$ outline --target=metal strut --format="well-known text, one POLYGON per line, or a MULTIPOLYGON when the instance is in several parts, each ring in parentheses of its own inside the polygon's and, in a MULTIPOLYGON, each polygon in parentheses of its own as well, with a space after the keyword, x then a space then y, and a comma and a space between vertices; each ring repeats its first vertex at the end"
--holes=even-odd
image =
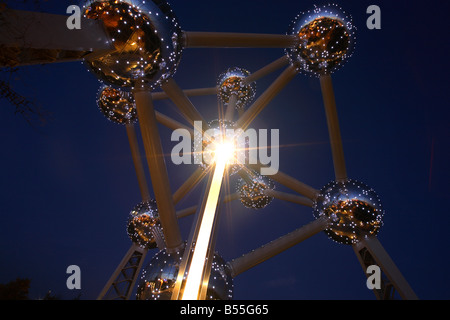
POLYGON ((97 300, 129 300, 138 276, 148 251, 136 245, 133 245, 123 259, 98 297, 97 300))
POLYGON ((380 243, 376 237, 371 237, 363 240, 353 246, 353 248, 364 271, 367 277, 366 271, 368 267, 373 265, 378 266, 381 270, 380 289, 373 289, 375 295, 378 300, 395 300, 399 295, 402 300, 418 300, 418 298, 395 264, 380 243))

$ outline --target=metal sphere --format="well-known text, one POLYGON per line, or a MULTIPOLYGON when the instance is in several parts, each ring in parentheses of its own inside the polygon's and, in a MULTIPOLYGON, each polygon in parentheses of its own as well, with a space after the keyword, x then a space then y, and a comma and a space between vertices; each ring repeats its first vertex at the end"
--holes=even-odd
MULTIPOLYGON (((165 250, 159 252, 150 262, 143 271, 137 289, 137 300, 170 300, 175 286, 184 252, 184 249, 174 253, 169 253, 165 250)), ((208 300, 231 300, 233 297, 233 280, 230 271, 225 262, 218 254, 215 254, 212 262, 211 273, 206 298, 208 300)))
POLYGON ((339 243, 346 244, 355 244, 366 237, 377 235, 383 223, 384 211, 380 199, 374 190, 361 182, 349 179, 344 182, 331 182, 322 189, 314 205, 314 216, 317 218, 324 216, 328 217, 331 222, 325 233, 333 240, 339 243))
POLYGON ((251 183, 246 181, 243 179, 238 179, 238 192, 240 196, 240 200, 243 205, 247 208, 258 210, 259 209, 263 209, 269 205, 272 201, 273 197, 265 195, 265 190, 272 190, 276 187, 272 180, 264 176, 255 173, 251 178, 251 183))
POLYGON ((208 123, 209 129, 203 134, 197 130, 194 141, 194 163, 199 164, 202 169, 207 170, 213 162, 214 158, 214 144, 226 139, 235 143, 235 154, 234 156, 236 164, 232 164, 227 167, 229 175, 233 175, 243 167, 238 163, 239 153, 243 152, 245 151, 238 147, 237 135, 241 132, 234 129, 236 128, 235 123, 227 120, 214 120, 208 123))
POLYGON ((291 24, 289 29, 288 34, 298 36, 299 42, 297 46, 286 50, 292 64, 298 66, 298 71, 311 75, 320 76, 332 73, 342 66, 351 56, 354 50, 355 36, 355 31, 356 27, 353 25, 352 18, 336 5, 327 5, 320 7, 316 7, 312 10, 299 14, 291 24))
POLYGON ((127 234, 134 243, 145 249, 155 249, 157 246, 156 237, 163 237, 156 201, 152 199, 150 200, 139 204, 130 212, 127 224, 127 234))
POLYGON ((134 86, 137 81, 148 86, 153 89, 159 87, 162 82, 174 74, 179 63, 182 51, 181 34, 181 29, 174 14, 166 1, 150 0, 146 1, 136 0, 84 0, 83 11, 84 17, 103 21, 105 27, 114 49, 92 59, 86 59, 87 66, 97 77, 106 83, 111 85, 130 88, 134 86))
POLYGON ((237 97, 236 109, 241 109, 248 105, 254 98, 256 94, 256 83, 254 82, 247 84, 243 84, 243 80, 250 75, 250 72, 241 68, 235 67, 229 69, 225 72, 220 75, 218 80, 219 94, 219 98, 224 104, 228 104, 230 99, 231 95, 235 94, 237 97))
POLYGON ((100 110, 106 118, 115 123, 122 124, 129 124, 133 123, 137 121, 137 112, 133 95, 131 93, 122 91, 122 90, 113 88, 109 86, 103 86, 99 91, 97 99, 97 104, 100 110))

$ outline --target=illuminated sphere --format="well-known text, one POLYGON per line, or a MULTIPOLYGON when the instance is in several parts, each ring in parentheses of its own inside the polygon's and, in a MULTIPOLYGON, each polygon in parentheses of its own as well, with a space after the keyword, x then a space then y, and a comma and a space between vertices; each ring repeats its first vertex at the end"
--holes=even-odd
POLYGON ((235 164, 228 165, 227 167, 229 175, 233 175, 241 169, 241 165, 237 164, 239 157, 239 153, 244 152, 244 149, 238 147, 238 142, 237 135, 239 131, 235 129, 235 123, 227 120, 214 120, 208 123, 209 127, 201 137, 201 132, 197 131, 195 132, 194 147, 194 160, 196 164, 199 164, 202 169, 206 170, 213 162, 215 154, 214 153, 214 146, 225 138, 235 144, 235 154, 233 155, 235 164))
POLYGON ((292 64, 297 66, 299 71, 311 75, 320 76, 332 73, 338 69, 350 58, 354 51, 355 35, 355 31, 356 27, 353 25, 352 18, 336 5, 328 5, 320 7, 316 7, 312 10, 299 14, 291 24, 289 29, 288 34, 297 36, 299 41, 297 46, 286 50, 292 64))
POLYGON ((327 216, 330 220, 330 224, 325 233, 333 240, 339 243, 346 244, 354 244, 367 237, 377 235, 383 223, 384 211, 380 199, 373 189, 362 183, 354 180, 348 180, 344 182, 331 182, 322 189, 314 205, 314 214, 316 218, 327 216))
POLYGON ((268 196, 264 193, 266 189, 267 190, 273 190, 275 186, 272 180, 264 176, 256 174, 251 178, 253 182, 249 183, 242 179, 238 179, 238 192, 240 196, 240 200, 243 205, 247 208, 258 210, 259 209, 263 209, 269 205, 272 201, 273 197, 268 196))
POLYGON ((174 74, 179 63, 182 51, 181 38, 181 30, 176 18, 169 5, 166 1, 150 0, 145 1, 137 0, 86 0, 83 6, 83 13, 86 18, 103 21, 106 30, 114 50, 103 54, 91 60, 86 59, 87 66, 97 77, 106 83, 115 86, 132 88, 138 80, 153 89, 159 87, 161 83, 174 74))
POLYGON ((132 94, 109 86, 105 86, 100 89, 97 99, 97 104, 100 110, 106 118, 115 123, 122 124, 129 124, 133 123, 137 121, 137 113, 134 99, 132 94))
POLYGON ((237 97, 236 109, 241 109, 248 105, 254 98, 256 94, 256 86, 255 82, 245 85, 241 81, 250 75, 250 72, 241 68, 235 67, 229 69, 225 72, 219 76, 218 86, 219 90, 219 98, 224 104, 228 104, 230 99, 231 95, 235 94, 237 97))
MULTIPOLYGON (((182 261, 184 249, 175 253, 169 253, 165 250, 159 252, 150 262, 142 272, 138 287, 136 296, 137 300, 170 300, 175 286, 178 275, 180 265, 182 261)), ((206 300, 231 300, 233 296, 233 280, 230 272, 224 260, 217 254, 215 254, 211 268, 211 273, 206 298, 206 300)))
POLYGON ((157 247, 155 235, 163 237, 156 201, 152 199, 150 200, 139 204, 130 212, 127 224, 127 234, 134 243, 145 249, 154 249, 157 247))

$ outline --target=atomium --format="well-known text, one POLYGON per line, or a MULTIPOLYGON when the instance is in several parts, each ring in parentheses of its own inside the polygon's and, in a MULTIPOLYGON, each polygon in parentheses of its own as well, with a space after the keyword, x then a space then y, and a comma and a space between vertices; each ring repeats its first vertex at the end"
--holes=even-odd
MULTIPOLYGON (((136 296, 137 300, 170 300, 175 286, 184 252, 184 248, 178 252, 172 253, 163 250, 156 254, 147 266, 143 269, 138 287, 136 296)), ((216 253, 213 259, 207 292, 206 296, 206 300, 231 300, 233 297, 233 280, 230 271, 222 257, 216 253)))
MULTIPOLYGON (((139 161, 139 144, 128 124, 136 120, 136 112, 132 94, 126 93, 136 88, 136 103, 140 110, 148 111, 140 126, 153 188, 161 205, 159 214, 154 200, 139 204, 131 211, 127 224, 127 233, 134 243, 98 298, 104 299, 108 291, 120 299, 129 298, 148 249, 163 248, 143 271, 137 291, 137 299, 142 300, 175 298, 176 282, 185 276, 200 275, 193 282, 192 297, 202 280, 210 281, 206 298, 226 300, 234 297, 231 273, 236 276, 319 232, 325 231, 330 238, 339 243, 352 245, 365 272, 368 263, 377 262, 388 279, 375 294, 384 293, 382 299, 393 299, 394 288, 404 298, 418 299, 375 238, 383 223, 384 212, 379 198, 373 189, 355 180, 343 180, 347 176, 331 74, 343 66, 353 53, 356 29, 350 16, 337 6, 329 4, 300 14, 292 22, 286 35, 182 31, 176 17, 165 0, 84 0, 83 16, 91 21, 94 29, 77 30, 77 42, 64 37, 67 33, 57 32, 48 40, 49 26, 59 27, 63 17, 36 13, 35 18, 48 21, 33 24, 31 33, 25 32, 18 42, 5 37, 30 27, 27 19, 21 19, 22 15, 6 16, 10 10, 2 10, 2 29, 9 26, 9 31, 0 36, 5 50, 8 64, 36 64, 42 61, 50 63, 81 59, 105 86, 101 90, 97 100, 99 108, 110 121, 126 125, 142 196, 147 199, 146 175, 139 161), (211 223, 199 241, 193 239, 191 251, 184 253, 186 246, 174 253, 183 241, 177 220, 201 208, 188 208, 179 215, 174 206, 201 181, 197 170, 179 189, 176 197, 172 194, 157 122, 176 129, 185 126, 153 109, 153 90, 163 85, 162 96, 170 98, 189 123, 203 117, 187 97, 191 96, 217 94, 222 104, 228 104, 225 120, 216 120, 210 123, 210 134, 195 137, 194 156, 203 169, 227 168, 231 174, 243 169, 243 165, 232 164, 225 155, 233 152, 228 142, 239 140, 239 129, 234 122, 234 107, 240 109, 237 125, 246 129, 251 123, 298 73, 319 77, 326 111, 336 179, 319 191, 285 174, 278 174, 273 180, 308 198, 273 191, 273 182, 263 176, 244 176, 248 171, 241 171, 242 177, 238 190, 242 204, 248 208, 261 209, 270 204, 274 197, 313 207, 314 215, 317 220, 287 235, 227 263, 217 254, 212 257, 203 252, 214 250, 216 233, 214 212, 222 202, 219 185, 228 180, 223 177, 227 172, 217 170, 217 179, 210 189, 217 206, 204 210, 211 223), (201 48, 284 48, 283 56, 251 75, 246 69, 230 68, 218 78, 218 87, 186 91, 178 87, 173 77, 179 64, 184 49, 201 48), (250 110, 241 112, 255 97, 255 81, 285 66, 291 64, 261 95, 250 110), (191 253, 200 248, 200 257, 189 273, 182 273, 191 253), (223 161, 215 168, 204 160, 206 154, 211 159, 218 150, 222 151, 223 161), (195 273, 205 266, 212 266, 209 279, 201 279, 205 274, 195 273), (225 141, 223 148, 215 150, 214 143, 225 141), (165 223, 163 235, 159 215, 165 223), (234 136, 228 137, 227 130, 232 130, 234 136)), ((237 142, 235 158, 242 159, 238 153, 244 151, 237 142)), ((235 195, 223 193, 230 201, 236 199, 235 195)), ((197 226, 201 227, 202 220, 197 220, 197 226)))
POLYGON ((132 94, 119 89, 114 88, 110 86, 103 86, 99 91, 97 99, 97 104, 100 110, 107 119, 115 123, 120 124, 126 124, 124 125, 135 123, 137 120, 137 113, 134 99, 132 94))
POLYGON ((333 240, 339 243, 346 244, 355 244, 366 237, 377 235, 383 223, 384 211, 380 199, 373 189, 362 183, 354 180, 349 179, 343 182, 331 182, 322 189, 319 196, 314 204, 314 216, 318 218, 325 216, 329 218, 330 224, 325 233, 333 240))
POLYGON ((263 209, 269 205, 272 201, 273 197, 266 195, 265 190, 274 190, 275 186, 272 180, 265 176, 255 173, 250 176, 251 181, 247 181, 242 178, 238 180, 237 186, 237 190, 239 194, 241 203, 247 208, 254 209, 263 209))
POLYGON ((181 29, 176 18, 169 5, 166 1, 149 1, 127 0, 123 1, 107 0, 89 0, 84 2, 83 11, 84 17, 90 19, 101 20, 104 24, 114 49, 101 55, 86 59, 85 61, 89 69, 101 80, 110 85, 129 88, 134 87, 137 80, 153 89, 159 87, 161 83, 173 75, 176 71, 182 52, 181 29))
POLYGON ((320 7, 316 7, 312 10, 299 14, 290 25, 288 34, 297 36, 299 40, 299 45, 285 50, 288 55, 292 64, 297 66, 299 72, 311 75, 320 76, 330 74, 340 68, 353 54, 355 42, 355 33, 356 27, 353 25, 352 18, 336 5, 332 4, 320 7))
POLYGON ((256 86, 255 82, 248 84, 244 84, 243 80, 250 75, 250 72, 241 68, 235 67, 229 69, 225 72, 220 75, 218 82, 219 94, 218 94, 220 101, 225 104, 229 104, 231 95, 236 95, 237 99, 236 104, 236 109, 241 109, 247 106, 255 98, 256 92, 256 86))
POLYGON ((156 237, 163 237, 156 201, 152 199, 151 200, 140 203, 130 212, 127 224, 127 234, 134 243, 145 249, 155 249, 157 245, 156 237))

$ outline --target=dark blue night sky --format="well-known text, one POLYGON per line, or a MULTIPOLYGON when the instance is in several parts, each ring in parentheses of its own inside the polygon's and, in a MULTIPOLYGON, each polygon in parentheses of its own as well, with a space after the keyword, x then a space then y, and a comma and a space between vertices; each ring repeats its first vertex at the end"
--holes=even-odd
MULTIPOLYGON (((45 125, 30 126, 5 100, 1 100, 0 219, 0 284, 19 278, 31 278, 30 298, 42 298, 49 290, 65 299, 70 299, 80 294, 82 299, 95 299, 131 245, 126 233, 126 221, 130 210, 141 200, 125 128, 107 121, 96 107, 96 96, 100 83, 80 62, 23 67, 10 79, 16 91, 32 99, 48 113, 45 125), (66 267, 76 264, 82 270, 82 290, 73 292, 66 288, 66 267)), ((349 176, 373 187, 382 199, 386 213, 379 239, 420 299, 450 299, 449 246, 448 230, 450 226, 449 189, 450 137, 448 92, 449 50, 447 28, 449 1, 360 1, 338 0, 338 4, 351 14, 358 29, 355 54, 344 68, 333 74, 336 96, 349 176), (372 4, 378 4, 382 11, 382 30, 368 30, 366 8, 372 4)), ((301 300, 306 299, 375 299, 373 293, 367 289, 365 275, 351 247, 337 244, 321 233, 235 278, 235 299, 301 300)), ((298 75, 270 104, 253 123, 255 128, 280 129, 280 159, 282 171, 318 189, 335 179, 319 79, 298 75)), ((195 1, 171 0, 171 4, 184 30, 284 34, 297 13, 307 10, 320 1, 264 0, 195 1)), ((217 251, 228 261, 315 220, 311 209, 275 200, 268 208, 258 212, 246 209, 238 202, 232 203, 221 217, 217 251)), ((219 75, 229 67, 238 66, 253 72, 282 56, 283 49, 186 49, 174 79, 183 89, 213 87, 219 75)), ((173 192, 196 170, 195 166, 174 166, 168 157, 167 164, 173 192)), ((191 100, 208 121, 217 118, 217 97, 196 97, 191 100)), ((40 5, 40 11, 64 14, 68 5, 77 2, 49 0, 40 5)), ((155 102, 158 111, 183 121, 171 101, 155 102)), ((201 195, 201 185, 176 207, 182 209, 197 204, 201 195)), ((169 155, 172 146, 169 129, 160 127, 165 151, 169 155)), ((281 70, 257 82, 259 95, 276 78, 281 70)), ((192 217, 179 221, 184 237, 188 239, 192 217)), ((35 10, 34 4, 20 5, 18 1, 8 1, 13 7, 35 10)), ((277 190, 288 191, 278 184, 277 190)), ((150 251, 148 259, 157 252, 150 251)))

